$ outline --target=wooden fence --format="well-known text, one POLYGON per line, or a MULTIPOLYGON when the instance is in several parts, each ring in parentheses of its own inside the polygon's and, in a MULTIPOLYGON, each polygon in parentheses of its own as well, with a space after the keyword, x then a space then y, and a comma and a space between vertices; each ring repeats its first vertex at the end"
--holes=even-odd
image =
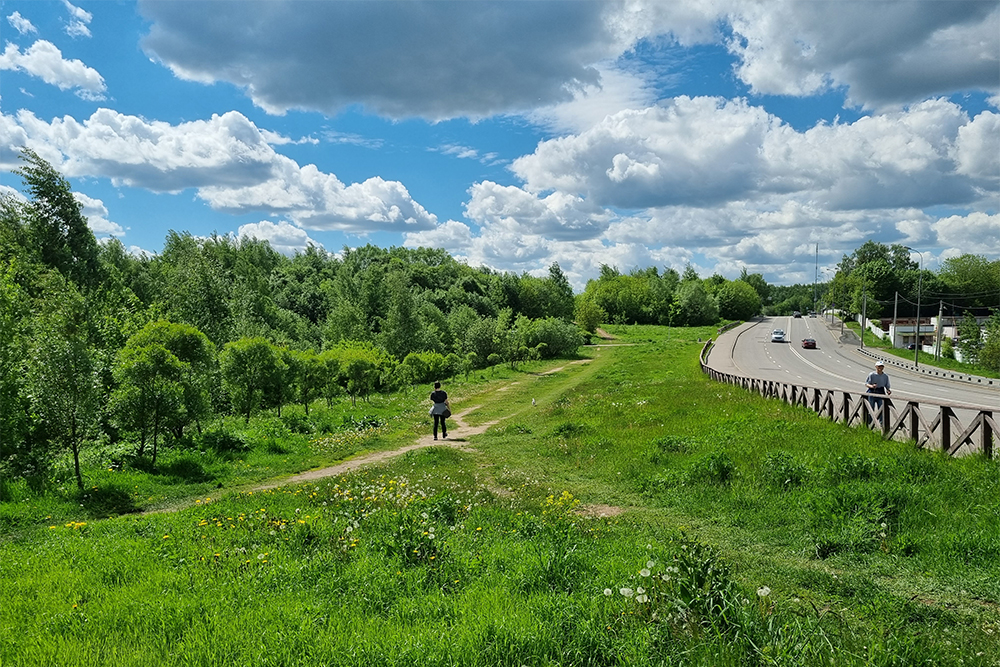
POLYGON ((978 451, 988 458, 992 458, 1000 443, 1000 430, 993 411, 974 406, 895 399, 884 396, 799 385, 783 382, 746 377, 717 371, 709 366, 707 360, 714 341, 709 340, 704 345, 700 357, 702 371, 714 380, 755 392, 765 397, 779 399, 788 404, 805 407, 833 421, 852 426, 862 426, 882 433, 883 437, 889 439, 914 440, 919 447, 935 448, 954 456, 966 446, 972 451, 978 451), (960 421, 957 412, 975 414, 966 428, 960 421))

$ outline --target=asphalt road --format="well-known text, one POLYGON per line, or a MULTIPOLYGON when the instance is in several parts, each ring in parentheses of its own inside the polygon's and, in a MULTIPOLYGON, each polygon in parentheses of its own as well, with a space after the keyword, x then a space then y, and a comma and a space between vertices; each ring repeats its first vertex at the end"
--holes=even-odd
MULTIPOLYGON (((720 336, 709 358, 709 364, 719 371, 801 385, 863 393, 865 377, 874 369, 873 360, 857 352, 857 335, 851 344, 841 340, 839 319, 832 325, 825 318, 805 316, 801 318, 773 317, 747 323, 720 336), (786 342, 771 342, 771 331, 777 328, 784 329, 786 342), (818 349, 803 349, 800 341, 805 338, 814 338, 818 349)), ((1000 412, 1000 389, 918 374, 899 368, 887 368, 894 399, 965 405, 1000 412)))

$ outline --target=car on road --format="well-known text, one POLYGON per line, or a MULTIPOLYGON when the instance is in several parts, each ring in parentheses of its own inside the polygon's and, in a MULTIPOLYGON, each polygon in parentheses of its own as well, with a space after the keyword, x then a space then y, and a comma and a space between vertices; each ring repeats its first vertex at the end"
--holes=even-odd
POLYGON ((801 318, 802 316, 800 311, 794 311, 793 314, 793 318, 801 318))
POLYGON ((771 338, 772 342, 784 342, 785 332, 781 329, 775 329, 772 333, 771 338))
POLYGON ((816 341, 810 338, 806 338, 801 341, 802 348, 807 349, 816 349, 816 341))

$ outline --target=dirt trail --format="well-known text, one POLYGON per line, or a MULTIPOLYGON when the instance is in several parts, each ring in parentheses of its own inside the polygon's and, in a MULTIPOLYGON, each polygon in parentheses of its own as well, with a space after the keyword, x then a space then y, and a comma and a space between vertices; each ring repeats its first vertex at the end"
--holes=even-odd
MULTIPOLYGON (((346 473, 368 465, 376 464, 415 450, 438 446, 449 447, 469 452, 476 451, 467 444, 468 437, 480 434, 501 421, 500 419, 473 426, 466 423, 463 418, 480 408, 480 405, 474 405, 452 415, 448 439, 435 440, 432 433, 428 432, 411 444, 398 449, 373 452, 330 466, 305 472, 263 484, 243 489, 245 491, 261 491, 313 481, 346 473)), ((603 505, 577 507, 577 513, 588 515, 605 517, 617 515, 622 509, 603 505)), ((152 514, 176 511, 190 505, 185 504, 143 512, 143 514, 152 514)), ((564 370, 567 366, 561 366, 539 374, 539 376, 549 375, 564 370)), ((591 359, 581 359, 569 363, 573 365, 590 363, 591 359)), ((498 390, 504 391, 520 383, 516 381, 498 390)), ((501 495, 505 495, 504 490, 494 489, 501 495)))
POLYGON ((254 487, 253 491, 265 490, 312 481, 349 472, 364 466, 379 463, 414 450, 437 446, 449 447, 467 451, 474 451, 467 443, 467 437, 485 432, 490 427, 496 424, 499 420, 488 422, 475 426, 469 426, 462 418, 481 407, 476 405, 452 415, 448 439, 435 440, 432 433, 428 433, 417 439, 414 443, 398 449, 374 452, 345 461, 335 465, 309 471, 276 481, 254 487))

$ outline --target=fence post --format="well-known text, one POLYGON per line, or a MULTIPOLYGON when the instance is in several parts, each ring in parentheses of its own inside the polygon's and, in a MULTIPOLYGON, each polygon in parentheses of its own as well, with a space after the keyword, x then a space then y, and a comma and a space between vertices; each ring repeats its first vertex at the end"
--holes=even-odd
POLYGON ((941 428, 941 448, 943 452, 949 452, 951 445, 951 423, 953 412, 951 408, 947 406, 941 406, 940 416, 941 428))
POLYGON ((993 411, 984 411, 982 414, 982 432, 981 449, 985 457, 990 461, 993 457, 993 449, 992 442, 993 436, 992 429, 990 425, 990 421, 993 415, 993 411))

